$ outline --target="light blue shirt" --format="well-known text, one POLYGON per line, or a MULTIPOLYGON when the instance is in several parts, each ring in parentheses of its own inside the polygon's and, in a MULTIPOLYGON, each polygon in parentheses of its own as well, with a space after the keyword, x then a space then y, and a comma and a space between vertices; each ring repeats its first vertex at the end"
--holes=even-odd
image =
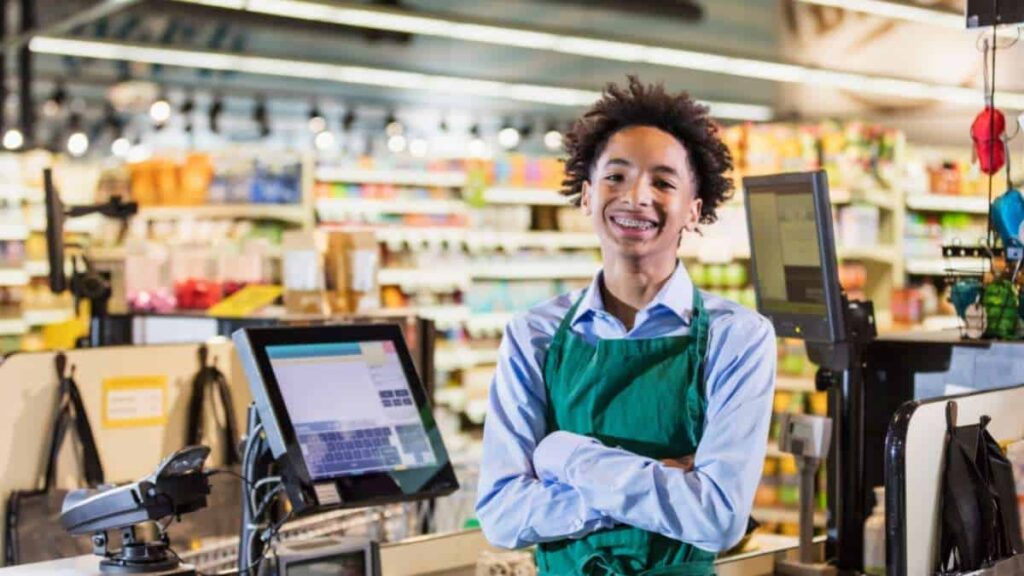
MULTIPOLYGON (((764 317, 731 301, 701 291, 709 317, 709 341, 704 371, 708 401, 703 436, 697 451, 693 471, 687 472, 564 430, 546 435, 546 391, 543 373, 547 350, 561 320, 581 294, 579 290, 554 298, 514 318, 506 328, 491 389, 485 426, 476 511, 487 540, 496 546, 516 548, 547 541, 581 537, 602 528, 624 523, 711 551, 727 550, 743 537, 762 471, 772 410, 776 367, 776 342, 773 327, 764 317)), ((570 325, 573 332, 592 342, 602 339, 644 339, 688 334, 693 306, 693 283, 681 264, 651 303, 637 313, 632 331, 604 309, 599 286, 601 273, 594 278, 570 325)))

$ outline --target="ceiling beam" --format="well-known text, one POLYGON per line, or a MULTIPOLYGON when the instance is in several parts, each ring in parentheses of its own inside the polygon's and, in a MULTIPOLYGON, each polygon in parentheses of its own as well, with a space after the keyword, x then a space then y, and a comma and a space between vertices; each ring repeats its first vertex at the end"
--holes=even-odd
MULTIPOLYGON (((332 63, 263 57, 223 51, 193 50, 151 45, 52 37, 35 37, 28 46, 35 53, 134 62, 210 70, 227 71, 327 82, 508 100, 571 107, 587 107, 600 97, 600 91, 577 88, 429 74, 415 72, 332 63)), ((701 101, 709 106, 711 115, 723 119, 766 121, 773 117, 773 109, 768 106, 727 102, 701 101)))
POLYGON ((5 51, 20 48, 29 42, 35 36, 57 36, 65 34, 80 26, 84 26, 102 18, 118 13, 144 1, 142 0, 102 0, 88 8, 79 10, 64 18, 41 26, 35 26, 31 29, 22 31, 18 34, 4 40, 1 48, 5 51))
MULTIPOLYGON (((175 0, 183 3, 206 5, 264 14, 284 18, 333 23, 367 28, 556 53, 635 64, 643 64, 793 84, 797 84, 915 100, 928 100, 975 108, 984 104, 982 89, 901 78, 863 74, 748 57, 698 51, 618 38, 583 36, 573 31, 534 27, 530 28, 455 16, 433 14, 350 2, 333 2, 329 4, 307 0, 175 0)), ((998 92, 996 98, 1004 108, 1024 110, 1024 93, 998 92)))

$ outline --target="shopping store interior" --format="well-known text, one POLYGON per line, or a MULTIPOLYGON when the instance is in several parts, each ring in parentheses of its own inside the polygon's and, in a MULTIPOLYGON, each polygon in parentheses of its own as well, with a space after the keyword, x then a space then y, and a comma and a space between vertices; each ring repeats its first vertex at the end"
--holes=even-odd
MULTIPOLYGON (((1024 469, 1024 388, 1024 362, 1019 361, 1024 328, 1020 230, 1004 224, 1024 219, 1016 166, 1024 166, 1024 67, 1016 16, 1024 3, 948 0, 2 0, 0 14, 4 53, 0 66, 0 354, 0 482, 8 513, 13 492, 138 481, 186 444, 210 445, 209 466, 240 466, 237 443, 252 436, 253 380, 281 342, 255 338, 241 354, 238 329, 295 328, 397 324, 424 391, 428 434, 441 436, 458 489, 426 483, 418 499, 387 498, 283 523, 280 557, 302 556, 301 539, 328 536, 369 539, 383 574, 535 574, 531 551, 500 551, 485 542, 475 510, 483 433, 502 335, 514 317, 560 294, 588 286, 601 267, 601 243, 588 218, 563 195, 565 133, 610 82, 625 83, 629 74, 707 104, 733 159, 735 192, 712 223, 683 236, 678 255, 697 288, 759 309, 743 179, 779 173, 825 171, 839 285, 848 300, 872 302, 874 341, 851 345, 859 366, 828 371, 800 337, 779 337, 771 434, 751 514, 759 527, 721 559, 718 574, 772 574, 783 557, 796 558, 802 520, 813 523, 817 573, 935 574, 939 544, 929 527, 941 523, 939 470, 946 447, 945 399, 960 394, 960 424, 984 417, 1018 473, 1024 469), (89 441, 103 469, 83 476, 72 452, 49 448, 56 395, 64 406, 70 378, 93 425, 89 441), (801 496, 806 461, 781 439, 790 415, 831 418, 831 450, 801 496), (909 447, 930 441, 934 450, 916 467, 909 447), (930 483, 921 495, 904 488, 930 483)), ((235 515, 217 526, 215 508, 247 505, 218 499, 253 483, 215 475, 206 518, 167 527, 176 556, 206 573, 243 564, 235 515)), ((47 553, 10 537, 16 517, 6 514, 5 570, 31 570, 32 562, 77 556, 76 574, 96 574, 95 541, 47 553)), ((1024 477, 1015 490, 1024 503, 1024 477)))

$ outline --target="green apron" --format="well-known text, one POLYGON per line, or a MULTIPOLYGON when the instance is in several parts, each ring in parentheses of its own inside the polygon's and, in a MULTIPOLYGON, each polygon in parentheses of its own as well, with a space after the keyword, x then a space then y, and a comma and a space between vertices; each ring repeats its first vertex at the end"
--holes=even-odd
MULTIPOLYGON (((706 406, 702 366, 708 338, 708 317, 698 290, 694 290, 693 328, 689 335, 636 340, 625 339, 601 340, 593 345, 571 331, 570 325, 583 296, 571 308, 561 322, 548 350, 544 371, 548 400, 548 432, 563 430, 599 439, 606 446, 615 446, 653 459, 676 458, 695 453, 702 435, 706 406)), ((713 575, 715 554, 666 537, 626 525, 595 532, 578 540, 568 539, 538 545, 537 562, 541 575, 553 576, 586 575, 665 575, 702 576, 713 575)))

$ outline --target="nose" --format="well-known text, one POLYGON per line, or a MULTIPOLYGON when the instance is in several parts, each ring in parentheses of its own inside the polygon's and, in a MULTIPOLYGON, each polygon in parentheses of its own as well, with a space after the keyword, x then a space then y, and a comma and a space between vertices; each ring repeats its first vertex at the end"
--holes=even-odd
POLYGON ((653 190, 651 184, 647 178, 638 178, 629 189, 625 199, 633 206, 650 206, 653 198, 653 190))

